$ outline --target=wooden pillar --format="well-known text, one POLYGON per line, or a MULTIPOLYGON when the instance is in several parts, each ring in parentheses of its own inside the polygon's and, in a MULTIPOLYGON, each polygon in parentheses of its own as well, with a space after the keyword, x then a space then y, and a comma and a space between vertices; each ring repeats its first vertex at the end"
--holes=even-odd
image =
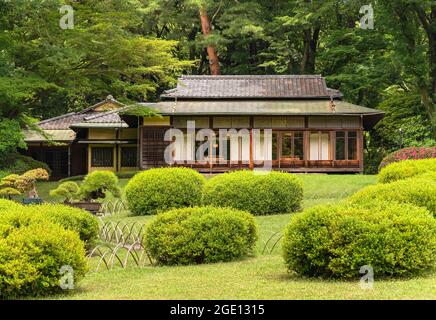
POLYGON ((68 177, 71 177, 71 144, 69 144, 68 147, 68 177))
POLYGON ((250 170, 252 170, 254 169, 253 156, 253 130, 254 129, 250 128, 250 153, 249 166, 250 170))
POLYGON ((361 115, 360 124, 360 129, 358 132, 357 142, 358 144, 358 148, 359 168, 362 174, 364 170, 364 138, 363 136, 364 132, 363 119, 363 115, 361 115))

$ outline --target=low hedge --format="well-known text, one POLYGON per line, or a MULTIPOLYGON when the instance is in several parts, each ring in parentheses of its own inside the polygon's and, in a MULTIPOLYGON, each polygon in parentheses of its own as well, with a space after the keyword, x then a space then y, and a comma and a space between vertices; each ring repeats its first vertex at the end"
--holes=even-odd
POLYGON ((97 240, 99 231, 99 223, 96 217, 86 211, 81 209, 59 204, 45 204, 28 207, 30 214, 38 215, 42 215, 52 222, 60 225, 66 229, 74 231, 79 235, 80 239, 84 242, 87 249, 91 249, 97 240))
POLYGON ((66 230, 60 226, 43 219, 32 219, 30 223, 24 223, 12 226, 0 224, 0 298, 16 298, 26 296, 33 296, 46 295, 62 291, 60 284, 63 275, 59 272, 63 266, 70 266, 74 272, 73 277, 75 284, 82 279, 87 271, 87 263, 83 243, 75 232, 66 230))
POLYGON ((300 209, 303 196, 303 189, 301 180, 294 175, 289 173, 273 172, 266 174, 257 174, 252 171, 241 170, 216 176, 209 180, 206 184, 204 192, 204 204, 221 207, 230 207, 247 211, 255 215, 262 215, 286 213, 296 212, 300 209))
POLYGON ((131 212, 137 215, 150 215, 170 209, 196 206, 201 204, 203 186, 205 182, 205 178, 200 174, 192 169, 184 168, 161 168, 157 169, 151 169, 140 173, 130 180, 125 189, 128 206, 131 212))
POLYGON ((148 225, 144 237, 144 244, 147 251, 156 262, 161 265, 177 265, 211 263, 225 261, 229 261, 240 258, 252 253, 257 239, 257 227, 253 216, 246 212, 227 208, 198 207, 192 208, 176 209, 160 214, 148 225))
POLYGON ((357 192, 348 199, 349 202, 356 205, 372 203, 374 201, 391 201, 408 204, 407 203, 426 208, 428 210, 436 217, 436 180, 431 178, 427 178, 424 176, 402 180, 387 184, 380 184, 369 186, 357 192))
POLYGON ((425 159, 423 160, 407 160, 393 163, 383 168, 380 172, 378 176, 378 182, 383 183, 388 183, 393 182, 399 180, 421 175, 428 172, 436 172, 436 159, 425 159))
POLYGON ((408 147, 410 148, 405 148, 394 152, 385 157, 380 164, 379 168, 380 170, 386 166, 392 163, 407 160, 412 160, 427 159, 436 158, 436 147, 408 147))
POLYGON ((24 207, 20 204, 14 201, 4 199, 0 199, 0 214, 1 216, 1 212, 5 210, 17 208, 21 208, 24 207))
POLYGON ((284 259, 289 270, 302 275, 327 278, 342 278, 346 279, 362 277, 358 272, 362 266, 368 265, 373 267, 375 277, 394 276, 407 276, 414 275, 433 268, 436 261, 436 221, 426 209, 407 204, 390 203, 389 205, 373 202, 372 208, 351 207, 343 205, 318 206, 291 217, 291 221, 285 232, 282 246, 284 259))

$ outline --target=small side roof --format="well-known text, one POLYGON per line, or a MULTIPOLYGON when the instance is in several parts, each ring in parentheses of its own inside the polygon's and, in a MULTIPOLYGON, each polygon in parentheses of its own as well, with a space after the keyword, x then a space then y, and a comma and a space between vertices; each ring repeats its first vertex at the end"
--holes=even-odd
MULTIPOLYGON (((76 138, 76 134, 73 130, 69 129, 65 130, 44 130, 45 134, 47 134, 51 139, 52 140, 58 142, 72 142, 76 138)), ((26 130, 24 131, 25 141, 28 142, 46 142, 47 140, 45 137, 38 132, 34 131, 26 130)))

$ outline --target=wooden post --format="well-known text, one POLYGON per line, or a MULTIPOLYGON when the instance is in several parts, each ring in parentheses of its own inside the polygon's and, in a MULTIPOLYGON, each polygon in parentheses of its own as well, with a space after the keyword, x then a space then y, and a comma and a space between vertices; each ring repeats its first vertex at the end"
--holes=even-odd
POLYGON ((250 128, 250 155, 249 166, 250 170, 252 170, 254 169, 253 156, 253 130, 254 129, 250 128))

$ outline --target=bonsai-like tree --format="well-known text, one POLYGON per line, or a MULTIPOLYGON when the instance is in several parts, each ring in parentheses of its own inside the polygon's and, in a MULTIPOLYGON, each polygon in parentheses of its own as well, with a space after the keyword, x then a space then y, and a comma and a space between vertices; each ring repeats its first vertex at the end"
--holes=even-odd
POLYGON ((108 171, 96 171, 87 175, 84 180, 80 187, 80 197, 86 201, 90 201, 100 199, 104 199, 108 193, 110 193, 117 198, 121 196, 121 191, 118 185, 118 179, 116 175, 112 172, 108 171))
POLYGON ((17 187, 17 182, 20 178, 20 176, 16 174, 12 174, 5 177, 0 180, 0 196, 5 197, 6 197, 10 200, 11 200, 13 196, 18 196, 20 195, 24 192, 17 187))
POLYGON ((56 189, 50 191, 50 196, 55 197, 60 197, 64 198, 64 203, 70 203, 79 196, 79 187, 77 183, 70 181, 69 182, 65 182, 60 184, 56 189))
POLYGON ((9 197, 20 195, 27 192, 29 198, 39 198, 36 186, 36 181, 46 181, 50 178, 48 172, 44 169, 39 168, 28 171, 21 175, 13 174, 5 177, 1 180, 0 185, 1 190, 0 194, 5 195, 9 197))

